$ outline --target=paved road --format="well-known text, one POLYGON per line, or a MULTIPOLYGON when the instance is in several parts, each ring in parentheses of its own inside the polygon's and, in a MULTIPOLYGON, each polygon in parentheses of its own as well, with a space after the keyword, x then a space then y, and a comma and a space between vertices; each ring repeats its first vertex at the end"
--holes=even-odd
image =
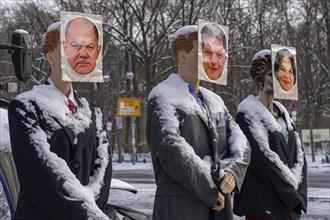
MULTIPOLYGON (((152 170, 114 170, 113 173, 114 178, 116 178, 125 181, 129 183, 155 183, 154 176, 154 174, 152 170)), ((330 171, 329 173, 327 169, 322 172, 308 172, 308 177, 307 179, 308 183, 308 187, 315 188, 330 188, 330 171)))
POLYGON ((154 174, 152 170, 114 170, 113 173, 113 177, 129 183, 134 183, 138 184, 147 183, 155 183, 154 174))
MULTIPOLYGON (((112 197, 113 201, 121 205, 128 206, 148 214, 151 217, 154 198, 154 195, 156 188, 153 171, 151 170, 114 170, 113 177, 127 182, 133 185, 138 191, 137 196, 127 192, 112 192, 110 196, 112 197)), ((316 219, 321 220, 330 220, 330 202, 329 195, 327 195, 327 199, 317 198, 308 198, 308 211, 307 215, 303 215, 301 219, 304 220, 312 220, 316 219)), ((328 194, 330 193, 330 174, 329 170, 324 170, 322 171, 314 171, 308 173, 308 186, 316 190, 320 189, 325 189, 328 194)), ((245 218, 242 218, 235 216, 234 220, 242 220, 245 218)))
POLYGON ((329 169, 318 172, 307 172, 307 177, 308 187, 315 188, 330 188, 330 174, 329 169))

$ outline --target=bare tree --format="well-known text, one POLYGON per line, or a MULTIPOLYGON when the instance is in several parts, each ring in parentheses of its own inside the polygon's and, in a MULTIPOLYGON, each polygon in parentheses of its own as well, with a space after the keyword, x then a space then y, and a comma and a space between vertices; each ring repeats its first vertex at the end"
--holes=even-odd
MULTIPOLYGON (((25 29, 32 35, 34 47, 33 76, 31 81, 23 85, 21 91, 29 89, 36 83, 43 83, 49 75, 49 70, 41 51, 42 36, 49 24, 59 20, 59 14, 60 10, 82 12, 102 15, 104 26, 103 69, 104 75, 110 75, 110 80, 105 83, 74 83, 74 87, 83 95, 95 101, 106 115, 110 113, 114 118, 117 108, 117 97, 133 96, 142 100, 142 116, 137 121, 138 143, 144 143, 145 111, 148 94, 152 88, 169 75, 177 70, 170 48, 173 35, 178 28, 188 24, 196 24, 199 18, 229 26, 229 47, 228 86, 223 86, 202 82, 201 85, 211 89, 222 97, 230 111, 234 116, 238 104, 248 95, 256 92, 249 73, 252 56, 258 51, 266 48, 270 49, 271 44, 278 44, 296 47, 297 51, 299 95, 299 128, 309 127, 311 121, 313 127, 327 127, 330 113, 329 90, 330 85, 329 78, 330 34, 329 1, 325 0, 280 0, 276 1, 258 0, 222 0, 218 1, 196 0, 185 0, 181 1, 167 0, 125 0, 117 1, 97 0, 87 1, 65 0, 44 1, 40 0, 26 1, 16 5, 6 6, 0 24, 0 36, 4 41, 9 42, 12 31, 19 28, 25 29), (133 86, 130 94, 130 82, 125 78, 128 71, 134 72, 133 86)), ((2 75, 14 76, 12 66, 4 63, 10 63, 6 53, 0 53, 2 75)), ((291 101, 284 101, 285 106, 290 107, 291 101)), ((3 93, 8 99, 13 97, 3 93)))

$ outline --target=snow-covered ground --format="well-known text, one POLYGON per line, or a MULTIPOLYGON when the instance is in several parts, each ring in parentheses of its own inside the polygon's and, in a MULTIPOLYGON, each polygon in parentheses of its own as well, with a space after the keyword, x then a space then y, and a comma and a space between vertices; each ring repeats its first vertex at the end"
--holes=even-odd
MULTIPOLYGON (((308 187, 308 200, 307 215, 303 215, 302 218, 307 220, 318 219, 330 220, 330 187, 329 184, 327 188, 314 188, 308 187)), ((307 154, 306 157, 307 162, 308 166, 308 172, 311 173, 329 173, 330 171, 330 164, 328 163, 322 163, 322 159, 324 159, 326 155, 322 154, 316 154, 315 156, 315 160, 313 163, 311 154, 307 154)), ((327 181, 330 182, 330 180, 327 181)))
MULTIPOLYGON (((152 214, 152 210, 154 198, 154 194, 156 189, 156 185, 148 183, 146 184, 140 184, 142 183, 135 184, 131 184, 136 188, 138 192, 136 195, 128 192, 119 192, 115 190, 111 192, 110 197, 110 201, 114 201, 119 204, 123 205, 127 205, 131 207, 144 212, 150 215, 152 214)), ((319 219, 326 220, 330 220, 330 185, 326 188, 308 188, 308 202, 307 215, 303 215, 302 219, 306 220, 319 219)), ((125 162, 119 163, 116 162, 116 155, 114 155, 113 170, 121 170, 123 171, 128 170, 130 171, 135 170, 141 172, 152 172, 152 164, 150 160, 150 156, 147 154, 145 155, 139 155, 139 161, 145 159, 146 163, 139 162, 134 165, 129 161, 131 155, 125 155, 125 162)), ((324 158, 324 155, 320 154, 315 155, 315 162, 312 162, 311 155, 307 154, 306 157, 308 165, 308 173, 316 172, 325 173, 330 172, 330 164, 322 163, 322 158, 324 158)), ((239 220, 244 219, 239 217, 235 216, 235 220, 239 220)))

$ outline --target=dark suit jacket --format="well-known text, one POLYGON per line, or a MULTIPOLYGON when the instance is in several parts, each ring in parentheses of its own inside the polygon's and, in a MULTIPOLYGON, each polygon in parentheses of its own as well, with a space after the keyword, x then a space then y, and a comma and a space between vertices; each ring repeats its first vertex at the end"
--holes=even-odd
MULTIPOLYGON (((230 194, 227 195, 226 202, 226 208, 219 213, 212 212, 212 207, 216 203, 218 192, 217 186, 213 181, 209 164, 201 162, 207 155, 214 163, 215 157, 219 157, 225 164, 222 168, 227 171, 232 173, 236 177, 238 190, 244 177, 245 171, 249 161, 249 150, 244 136, 235 122, 231 121, 231 127, 234 131, 237 139, 232 141, 227 147, 226 136, 224 132, 224 137, 216 126, 216 117, 218 112, 227 112, 227 110, 221 105, 222 101, 220 97, 203 88, 203 91, 205 103, 209 112, 209 120, 214 120, 213 127, 209 123, 207 117, 201 115, 193 110, 189 111, 183 107, 176 107, 173 100, 178 97, 174 94, 187 93, 183 98, 187 105, 192 106, 196 105, 196 111, 200 108, 197 103, 188 91, 188 84, 184 83, 175 73, 159 87, 161 92, 163 86, 167 93, 159 93, 154 91, 149 99, 147 113, 148 117, 147 122, 147 140, 151 153, 157 186, 153 214, 153 219, 162 219, 166 220, 171 219, 190 219, 203 220, 215 215, 215 219, 229 219, 233 218, 231 206, 230 194), (211 108, 218 104, 219 109, 211 108), (170 85, 173 81, 179 85, 170 85), (239 139, 241 140, 240 145, 236 145, 239 139), (215 101, 214 106, 210 103, 215 101)), ((229 120, 232 120, 228 113, 229 120)))
POLYGON ((65 120, 65 114, 51 115, 54 107, 53 97, 49 95, 49 105, 40 103, 40 99, 47 102, 47 94, 52 90, 50 85, 40 85, 30 91, 15 98, 9 105, 9 121, 12 150, 21 187, 15 215, 15 219, 85 219, 95 207, 104 210, 107 202, 112 174, 111 157, 107 137, 102 125, 102 115, 97 107, 75 94, 78 104, 77 109, 78 118, 88 124, 83 130, 77 127, 84 126, 78 121, 71 123, 65 120), (94 189, 94 198, 89 197, 91 206, 83 199, 84 190, 87 185, 94 189), (49 91, 43 95, 42 91, 49 91))
MULTIPOLYGON (((291 127, 288 132, 288 142, 286 143, 282 133, 272 127, 275 121, 269 112, 269 117, 263 117, 261 112, 247 114, 245 110, 252 111, 259 108, 262 104, 251 96, 242 102, 247 107, 239 107, 239 111, 235 119, 247 137, 250 142, 251 148, 251 159, 241 191, 235 194, 234 201, 234 213, 241 216, 245 215, 263 218, 269 218, 279 220, 286 219, 290 216, 291 220, 299 219, 302 210, 306 211, 307 203, 307 167, 299 137, 295 132, 293 125, 291 122, 286 125, 291 127), (289 181, 289 177, 298 181, 289 181), (298 165, 299 161, 304 165, 298 165), (264 141, 260 138, 264 136, 264 141), (301 172, 301 175, 295 174, 301 172), (261 136, 257 137, 256 133, 261 136)), ((276 105, 280 107, 282 116, 288 122, 290 121, 288 113, 280 103, 276 102, 276 105)), ((268 111, 264 106, 263 111, 268 111)))

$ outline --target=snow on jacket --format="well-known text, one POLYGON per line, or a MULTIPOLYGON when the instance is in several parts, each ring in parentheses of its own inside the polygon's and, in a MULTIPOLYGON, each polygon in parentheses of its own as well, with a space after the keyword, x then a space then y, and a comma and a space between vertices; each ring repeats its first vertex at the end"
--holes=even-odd
POLYGON ((249 96, 238 106, 238 112, 236 120, 250 142, 251 150, 251 161, 242 187, 240 193, 235 194, 234 201, 234 213, 241 216, 246 215, 262 218, 270 218, 279 220, 288 219, 289 214, 291 220, 298 219, 301 210, 306 211, 307 201, 307 185, 306 181, 307 173, 306 162, 303 149, 298 134, 294 129, 293 123, 287 111, 281 103, 274 101, 274 103, 280 111, 280 117, 283 118, 288 130, 288 141, 287 144, 282 133, 282 127, 263 104, 259 101, 257 97, 249 96))
POLYGON ((112 172, 110 151, 106 133, 103 128, 101 111, 85 99, 75 94, 75 99, 78 104, 76 114, 73 116, 57 90, 52 85, 37 85, 30 91, 21 94, 11 101, 8 111, 9 112, 10 132, 13 155, 21 187, 19 195, 15 218, 40 219, 93 219, 97 218, 108 219, 103 212, 108 198, 112 172))
MULTIPOLYGON (((238 190, 241 186, 248 163, 250 150, 245 137, 237 124, 232 119, 220 97, 207 89, 200 87, 204 99, 205 109, 200 107, 193 96, 189 93, 188 84, 184 82, 178 74, 173 74, 153 89, 149 96, 147 113, 148 117, 147 124, 147 139, 151 152, 157 187, 153 215, 153 219, 209 219, 210 210, 217 201, 218 189, 211 175, 211 165, 216 158, 220 158, 221 169, 232 173, 236 178, 238 190), (226 123, 229 130, 229 140, 226 136, 226 123)), ((229 193, 226 197, 226 209, 218 213, 214 212, 217 219, 233 219, 229 193)))

